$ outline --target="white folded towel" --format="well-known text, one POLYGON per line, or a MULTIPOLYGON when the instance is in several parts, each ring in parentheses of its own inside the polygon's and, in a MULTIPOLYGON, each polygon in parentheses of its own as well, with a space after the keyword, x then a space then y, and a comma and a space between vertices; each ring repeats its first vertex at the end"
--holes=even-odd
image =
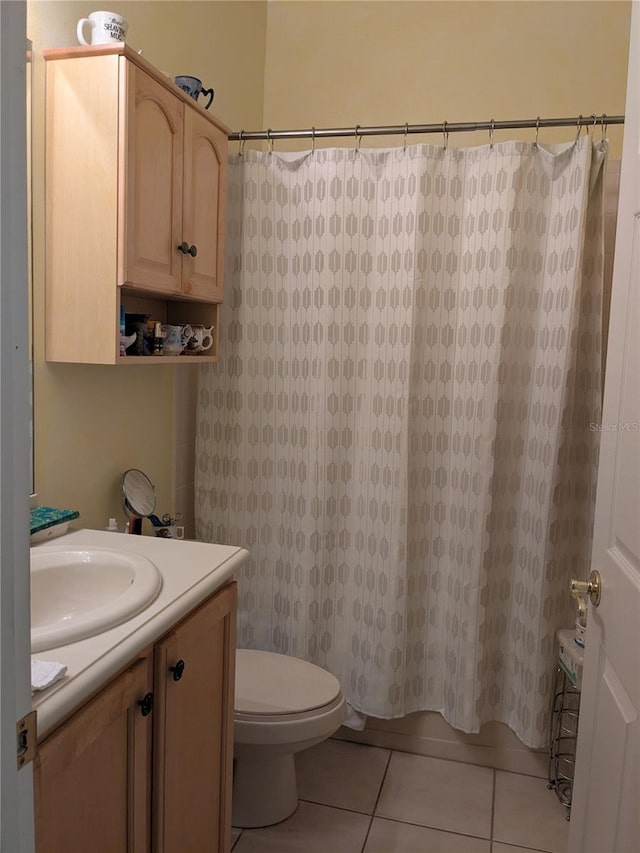
POLYGON ((31 684, 32 692, 43 690, 47 688, 60 679, 64 677, 67 671, 67 666, 60 663, 31 659, 31 684))

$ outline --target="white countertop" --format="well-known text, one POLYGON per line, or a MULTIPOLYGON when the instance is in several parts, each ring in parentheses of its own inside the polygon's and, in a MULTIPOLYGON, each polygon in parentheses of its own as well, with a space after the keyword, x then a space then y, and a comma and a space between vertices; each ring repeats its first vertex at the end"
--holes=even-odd
POLYGON ((64 717, 121 670, 141 652, 150 646, 203 600, 231 579, 248 558, 248 551, 238 547, 89 530, 80 530, 32 547, 32 551, 53 544, 60 546, 108 548, 141 554, 156 565, 162 577, 162 587, 156 599, 140 613, 122 624, 90 638, 36 654, 33 658, 63 663, 68 667, 66 677, 49 688, 33 694, 33 708, 37 710, 38 737, 46 734, 64 717))

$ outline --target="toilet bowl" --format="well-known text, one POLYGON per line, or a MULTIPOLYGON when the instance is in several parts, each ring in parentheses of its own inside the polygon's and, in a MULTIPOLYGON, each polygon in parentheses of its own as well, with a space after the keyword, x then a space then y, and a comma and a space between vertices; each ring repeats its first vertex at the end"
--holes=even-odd
POLYGON ((346 715, 345 701, 337 678, 318 666, 294 657, 268 652, 243 649, 236 652, 236 669, 232 822, 234 826, 244 828, 266 826, 282 821, 295 811, 298 801, 294 754, 323 741, 338 729, 346 715))

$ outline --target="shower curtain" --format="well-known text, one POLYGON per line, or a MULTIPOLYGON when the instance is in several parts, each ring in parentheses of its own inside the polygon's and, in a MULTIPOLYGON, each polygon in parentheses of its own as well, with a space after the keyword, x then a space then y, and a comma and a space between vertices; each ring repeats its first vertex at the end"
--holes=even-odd
POLYGON ((455 728, 474 733, 488 720, 505 721, 529 747, 545 746, 557 628, 570 625, 568 579, 588 571, 595 481, 600 393, 600 324, 603 257, 602 170, 606 147, 585 136, 571 144, 546 147, 520 141, 462 149, 423 145, 387 150, 326 149, 294 154, 247 152, 230 162, 226 294, 220 327, 219 363, 200 368, 196 459, 196 527, 199 540, 244 545, 252 554, 239 579, 238 645, 293 654, 325 667, 337 676, 353 709, 388 719, 419 710, 438 710, 455 728))

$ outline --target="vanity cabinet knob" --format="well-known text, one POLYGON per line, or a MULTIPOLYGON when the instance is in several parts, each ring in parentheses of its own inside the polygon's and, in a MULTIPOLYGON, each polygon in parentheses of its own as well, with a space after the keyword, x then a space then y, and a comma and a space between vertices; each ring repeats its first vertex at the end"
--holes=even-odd
POLYGON ((181 659, 173 666, 169 667, 169 669, 173 674, 173 681, 179 681, 182 677, 185 667, 185 662, 181 659))
POLYGON ((151 712, 153 708, 153 694, 150 692, 143 697, 143 699, 138 701, 141 711, 141 715, 144 717, 148 716, 151 712))
POLYGON ((177 246, 178 251, 184 254, 189 254, 195 258, 198 252, 197 247, 193 243, 190 247, 187 242, 183 242, 177 246))

